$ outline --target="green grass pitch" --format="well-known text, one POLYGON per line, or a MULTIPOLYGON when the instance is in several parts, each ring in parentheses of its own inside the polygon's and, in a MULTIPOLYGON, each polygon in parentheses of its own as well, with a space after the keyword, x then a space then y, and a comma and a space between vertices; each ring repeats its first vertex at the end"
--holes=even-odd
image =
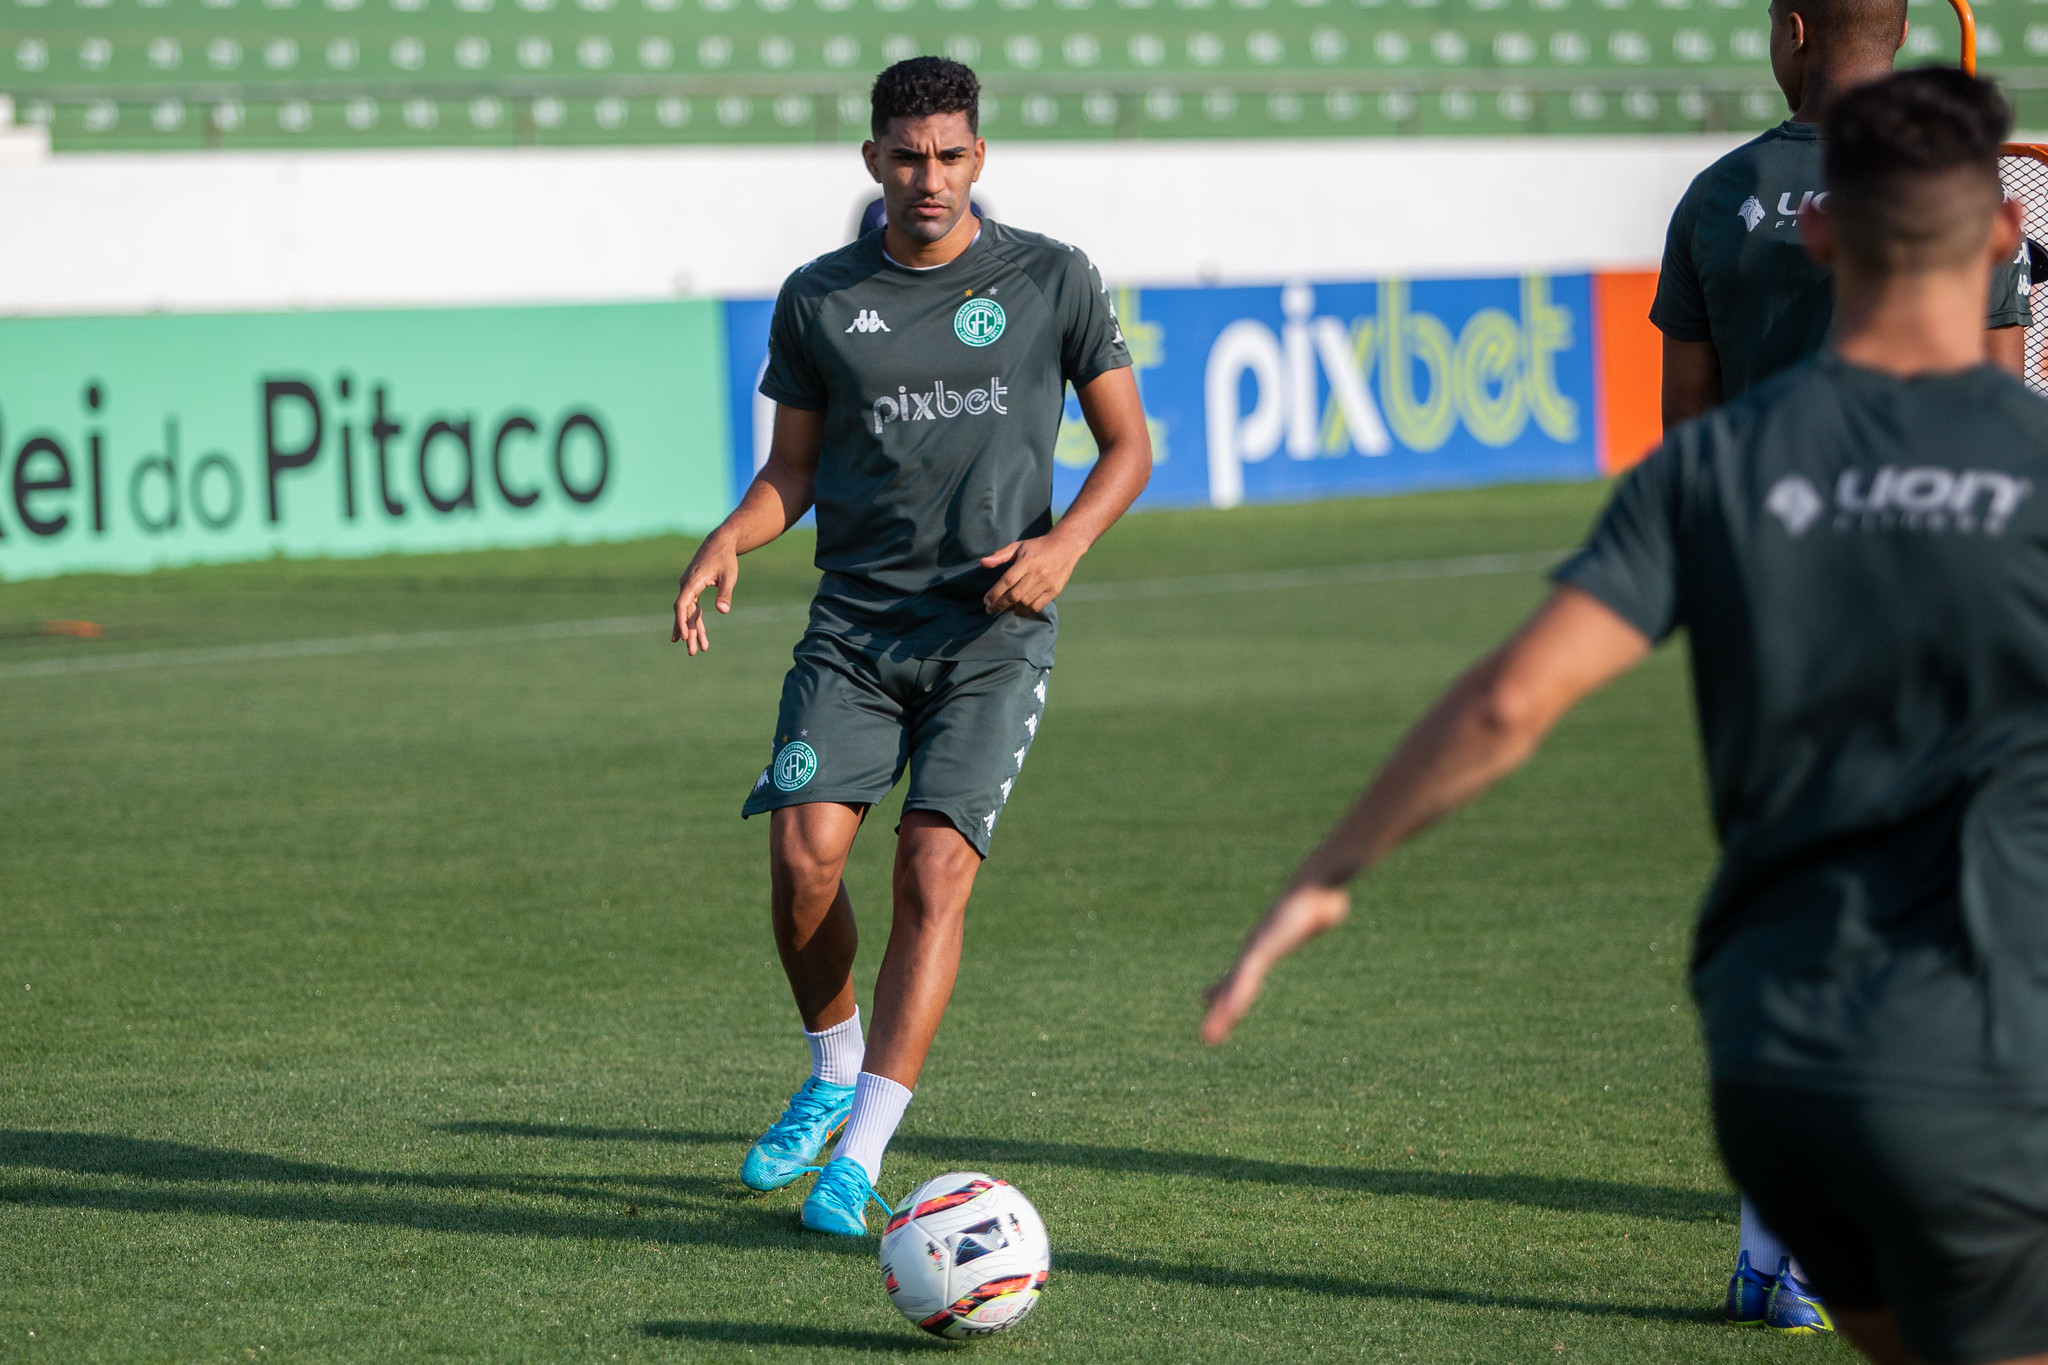
MULTIPOLYGON (((800 1188, 754 1197, 737 1183, 738 1160, 808 1065, 765 925, 765 828, 735 815, 762 763, 797 614, 715 622, 712 653, 690 661, 658 624, 689 546, 675 541, 440 557, 254 565, 0 585, 0 626, 75 616, 118 628, 110 640, 0 640, 0 1360, 934 1360, 949 1350, 898 1319, 882 1293, 873 1249, 798 1234, 800 1188), (95 673, 31 668, 136 652, 638 616, 645 631, 282 657, 260 650, 95 673)), ((1569 718, 1527 770, 1393 859, 1365 884, 1354 921, 1288 966, 1230 1047, 1198 1046, 1199 995, 1289 869, 1435 692, 1540 599, 1540 573, 1137 587, 1135 581, 1554 550, 1581 536, 1602 495, 1596 486, 1553 486, 1129 519, 1084 564, 1065 617, 1046 721, 976 889, 959 992, 883 1179, 887 1195, 949 1168, 984 1168, 1016 1182, 1042 1209, 1057 1251, 1048 1297, 1021 1330, 964 1349, 986 1361, 1718 1361, 1846 1359, 1845 1347, 1718 1324, 1737 1211, 1712 1149, 1684 968, 1692 909, 1712 856, 1680 648, 1668 649, 1569 718)), ((887 818, 873 821, 847 876, 865 923, 863 997, 886 927, 887 818)), ((807 546, 795 535, 745 562, 740 606, 793 606, 808 593, 807 546)))

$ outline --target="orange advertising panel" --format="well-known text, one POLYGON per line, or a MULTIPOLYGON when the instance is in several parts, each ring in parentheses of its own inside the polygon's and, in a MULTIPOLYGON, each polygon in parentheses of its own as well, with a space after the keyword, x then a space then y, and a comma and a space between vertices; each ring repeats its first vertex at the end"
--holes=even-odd
POLYGON ((1659 276, 1652 271, 1597 273, 1592 278, 1592 304, 1597 349, 1595 375, 1601 469, 1615 475, 1643 459, 1661 440, 1661 335, 1647 318, 1659 276))

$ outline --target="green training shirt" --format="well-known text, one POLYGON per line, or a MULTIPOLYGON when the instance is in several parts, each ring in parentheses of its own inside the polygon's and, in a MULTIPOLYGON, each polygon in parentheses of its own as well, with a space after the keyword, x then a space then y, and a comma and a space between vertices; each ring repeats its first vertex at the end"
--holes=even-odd
MULTIPOLYGON (((1650 318, 1664 335, 1678 341, 1714 343, 1721 370, 1724 401, 1734 399, 1765 378, 1820 351, 1832 322, 1831 276, 1806 254, 1795 219, 1803 202, 1823 194, 1823 146, 1818 125, 1787 121, 1727 154, 1695 178, 1673 214, 1650 318)), ((2024 245, 2018 259, 1994 273, 1987 310, 1986 328, 2032 325, 2024 245)))
POLYGON ((987 615, 981 600, 1003 571, 982 568, 981 557, 1050 529, 1054 447, 1069 381, 1079 386, 1130 362, 1110 298, 1086 255, 1062 243, 985 219, 975 243, 946 265, 918 271, 888 259, 880 230, 799 269, 785 284, 775 306, 762 393, 778 403, 826 414, 816 485, 818 590, 809 628, 874 650, 915 658, 1023 658, 1043 668, 1053 665, 1057 613, 987 615))
POLYGON ((1827 352, 1676 431, 1621 483, 1588 542, 1554 577, 1597 597, 1654 642, 1685 627, 1721 859, 1698 921, 1692 980, 1716 1077, 1852 1092, 1954 1088, 2048 1100, 2048 496, 2048 406, 1995 367, 1903 380, 1854 367, 1827 352))

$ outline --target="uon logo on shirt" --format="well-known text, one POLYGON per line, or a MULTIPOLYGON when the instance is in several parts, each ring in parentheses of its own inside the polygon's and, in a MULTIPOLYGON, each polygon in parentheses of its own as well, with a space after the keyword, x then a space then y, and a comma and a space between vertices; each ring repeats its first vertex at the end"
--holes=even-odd
POLYGON ((969 298, 956 312, 953 323, 956 336, 964 343, 973 347, 984 347, 998 340, 1005 329, 1006 317, 1003 308, 991 298, 969 298))
MULTIPOLYGON (((1840 474, 1833 491, 1834 531, 1907 531, 2001 534, 2019 505, 2034 491, 2031 481, 2002 471, 1979 469, 1958 471, 1930 465, 1901 468, 1887 465, 1871 473, 1851 469, 1840 474)), ((1807 478, 1793 473, 1782 478, 1766 494, 1765 509, 1780 520, 1793 538, 1801 537, 1829 507, 1829 503, 1807 478)))
POLYGON ((1764 206, 1756 196, 1752 195, 1746 199, 1737 211, 1745 223, 1751 233, 1767 214, 1764 206))
POLYGON ((1789 535, 1796 538, 1804 534, 1825 509, 1825 503, 1811 482, 1802 476, 1795 474, 1780 479, 1768 492, 1765 503, 1766 509, 1783 523, 1789 535))
POLYGON ((810 782, 818 767, 817 755, 809 745, 801 741, 791 741, 779 751, 772 769, 775 786, 783 792, 795 791, 810 782))

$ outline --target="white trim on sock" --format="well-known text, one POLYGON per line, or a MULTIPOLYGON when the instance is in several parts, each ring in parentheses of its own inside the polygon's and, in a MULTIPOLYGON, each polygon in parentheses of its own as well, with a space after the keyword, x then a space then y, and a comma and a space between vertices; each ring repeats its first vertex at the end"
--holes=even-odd
POLYGON ((858 1076, 851 1114, 834 1152, 834 1158, 851 1158, 865 1169, 871 1184, 879 1180, 884 1153, 896 1130, 912 1097, 912 1091, 888 1078, 863 1071, 858 1076))
POLYGON ((853 1085, 860 1072, 864 1057, 864 1044, 858 1007, 847 1020, 819 1032, 804 1031, 813 1057, 813 1078, 834 1085, 853 1085))

